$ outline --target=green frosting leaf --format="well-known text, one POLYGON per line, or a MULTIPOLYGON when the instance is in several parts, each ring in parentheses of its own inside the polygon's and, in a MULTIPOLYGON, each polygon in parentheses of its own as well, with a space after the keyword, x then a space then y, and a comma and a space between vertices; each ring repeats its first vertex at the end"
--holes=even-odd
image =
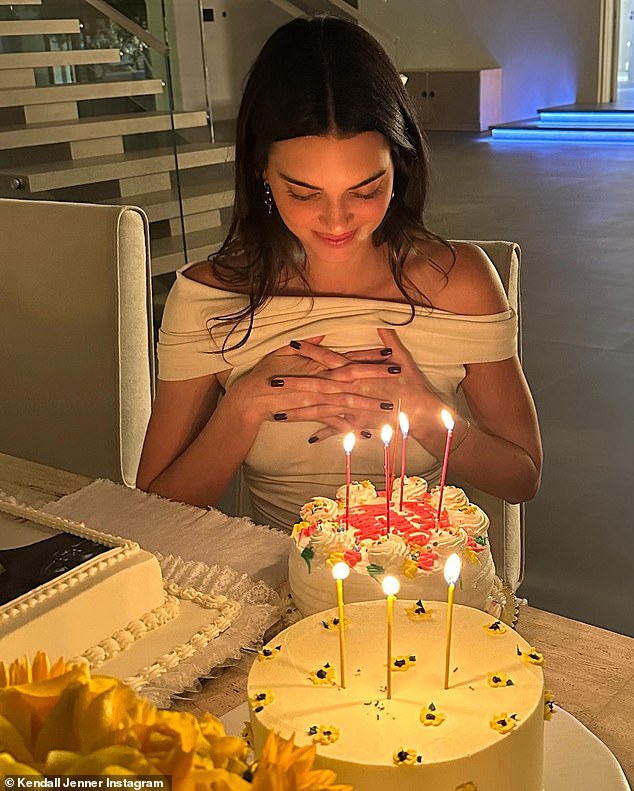
POLYGON ((314 557, 315 552, 311 546, 307 546, 301 553, 301 557, 306 561, 308 568, 309 575, 311 571, 311 562, 314 557))
POLYGON ((368 564, 367 569, 368 574, 378 582, 377 577, 383 575, 385 570, 382 566, 375 564, 368 564))
POLYGON ((474 537, 474 542, 482 546, 486 546, 488 543, 488 538, 485 536, 477 536, 479 537, 474 537))

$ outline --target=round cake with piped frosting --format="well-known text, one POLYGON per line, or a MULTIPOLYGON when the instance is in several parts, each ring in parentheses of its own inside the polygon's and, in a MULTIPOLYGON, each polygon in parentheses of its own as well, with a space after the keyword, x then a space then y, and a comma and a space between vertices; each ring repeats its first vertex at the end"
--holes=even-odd
POLYGON ((295 524, 289 562, 289 588, 295 604, 304 617, 336 605, 336 590, 333 584, 332 567, 337 561, 345 561, 351 569, 346 583, 347 601, 368 601, 383 597, 381 582, 385 575, 397 576, 401 584, 401 596, 408 599, 440 600, 446 597, 447 586, 443 574, 444 564, 451 554, 457 553, 461 560, 461 573, 455 592, 455 602, 494 613, 498 611, 492 596, 495 574, 488 538, 489 519, 482 509, 470 502, 463 490, 454 486, 444 486, 440 516, 438 512, 439 488, 429 489, 424 478, 417 476, 404 477, 401 498, 401 480, 397 477, 392 488, 388 522, 386 497, 368 481, 350 483, 349 506, 346 510, 346 486, 339 487, 336 500, 316 496, 302 507, 299 522, 295 524))
POLYGON ((444 602, 407 601, 397 598, 393 607, 391 697, 387 697, 386 600, 344 605, 344 636, 345 688, 342 684, 336 608, 305 618, 282 632, 262 649, 250 672, 248 684, 251 723, 256 754, 260 752, 271 730, 301 746, 316 744, 316 768, 335 770, 337 781, 363 791, 543 791, 543 721, 550 716, 552 696, 544 690, 541 653, 510 628, 480 610, 454 604, 448 688, 444 688, 447 606, 444 602))

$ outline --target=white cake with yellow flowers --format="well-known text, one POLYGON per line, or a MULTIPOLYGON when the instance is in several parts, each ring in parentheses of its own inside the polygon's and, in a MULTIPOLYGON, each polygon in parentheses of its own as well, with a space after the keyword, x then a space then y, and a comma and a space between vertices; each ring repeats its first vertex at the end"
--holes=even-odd
POLYGON ((390 528, 388 533, 386 500, 369 481, 351 483, 349 513, 346 521, 346 485, 339 488, 336 500, 317 496, 304 505, 293 531, 294 544, 289 555, 289 587, 297 609, 306 616, 336 605, 336 592, 332 576, 332 565, 343 559, 352 570, 346 584, 347 601, 367 601, 383 597, 381 581, 385 573, 398 577, 401 583, 401 596, 410 599, 443 599, 446 595, 446 584, 443 574, 444 564, 452 553, 460 555, 462 571, 455 595, 456 602, 495 613, 492 595, 495 573, 487 535, 489 520, 483 510, 469 501, 463 490, 453 486, 445 486, 443 493, 441 516, 437 519, 438 489, 428 490, 426 480, 417 476, 404 477, 402 505, 400 479, 396 478, 392 491, 390 514, 390 528))
POLYGON ((294 734, 297 745, 317 745, 317 767, 336 771, 338 783, 348 783, 360 791, 542 791, 544 718, 550 718, 553 697, 544 691, 541 654, 511 629, 482 611, 454 605, 449 686, 444 690, 446 603, 397 600, 394 605, 391 699, 387 699, 386 600, 345 605, 345 689, 340 686, 339 633, 332 625, 336 610, 315 614, 289 627, 261 650, 247 680, 255 754, 260 752, 270 730, 288 738, 294 734))

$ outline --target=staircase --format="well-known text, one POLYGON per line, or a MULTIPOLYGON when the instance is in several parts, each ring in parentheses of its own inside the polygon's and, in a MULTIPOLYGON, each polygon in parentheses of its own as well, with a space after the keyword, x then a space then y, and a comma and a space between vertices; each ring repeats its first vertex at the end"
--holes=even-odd
POLYGON ((150 220, 152 275, 170 274, 186 263, 206 258, 223 240, 233 200, 233 143, 213 140, 207 110, 169 110, 171 102, 165 75, 170 73, 166 46, 139 28, 140 40, 93 10, 86 2, 81 5, 82 20, 62 16, 64 7, 53 0, 0 0, 0 197, 140 205, 150 220), (122 42, 135 51, 137 63, 123 58, 122 42))
POLYGON ((572 104, 538 110, 539 118, 497 125, 491 128, 492 139, 504 141, 546 141, 587 143, 598 142, 605 143, 634 143, 634 107, 620 107, 616 104, 578 105, 572 104))

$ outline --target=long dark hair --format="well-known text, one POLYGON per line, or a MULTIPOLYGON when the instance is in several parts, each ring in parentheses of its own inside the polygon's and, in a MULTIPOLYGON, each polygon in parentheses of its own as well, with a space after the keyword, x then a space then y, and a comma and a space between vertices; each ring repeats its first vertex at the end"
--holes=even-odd
POLYGON ((369 131, 379 131, 389 143, 394 170, 394 196, 383 220, 372 236, 375 247, 387 243, 389 264, 397 286, 414 311, 414 305, 427 302, 403 274, 405 259, 418 240, 431 239, 442 240, 426 228, 423 217, 428 185, 428 151, 411 101, 398 73, 385 51, 371 35, 356 25, 335 17, 298 18, 275 31, 263 46, 247 77, 237 121, 236 137, 234 214, 228 235, 220 250, 210 257, 215 275, 223 282, 246 292, 250 303, 241 311, 214 319, 238 323, 248 317, 247 333, 231 348, 238 348, 248 340, 255 314, 289 276, 296 275, 304 281, 305 252, 299 240, 288 230, 274 207, 270 215, 264 200, 263 173, 267 165, 269 148, 273 142, 304 136, 335 135, 345 137, 369 131))

